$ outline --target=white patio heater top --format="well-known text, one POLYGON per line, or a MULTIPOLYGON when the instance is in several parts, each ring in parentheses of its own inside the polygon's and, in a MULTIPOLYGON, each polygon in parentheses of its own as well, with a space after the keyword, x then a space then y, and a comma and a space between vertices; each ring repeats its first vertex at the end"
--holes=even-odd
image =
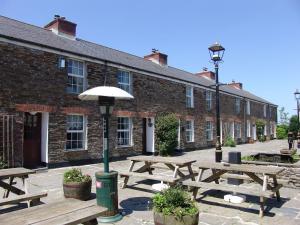
POLYGON ((80 94, 78 97, 81 100, 98 100, 99 96, 110 97, 112 97, 116 99, 132 99, 134 98, 132 95, 125 91, 119 88, 110 86, 101 86, 93 88, 92 88, 80 94))

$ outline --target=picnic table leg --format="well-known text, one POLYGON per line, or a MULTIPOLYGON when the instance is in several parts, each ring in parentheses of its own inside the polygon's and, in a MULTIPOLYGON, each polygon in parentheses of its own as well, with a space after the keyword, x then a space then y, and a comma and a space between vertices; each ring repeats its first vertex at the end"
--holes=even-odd
POLYGON ((151 168, 151 163, 147 162, 144 163, 148 166, 148 170, 147 168, 149 174, 152 175, 153 175, 151 168))
POLYGON ((198 177, 197 175, 197 180, 196 181, 198 182, 202 180, 203 172, 204 174, 204 169, 200 169, 199 172, 198 177))
POLYGON ((179 168, 180 167, 176 166, 175 167, 173 175, 173 178, 176 178, 178 173, 179 168))
POLYGON ((264 173, 263 178, 263 187, 262 187, 264 192, 265 191, 267 190, 268 183, 268 179, 269 179, 268 175, 265 175, 264 173))
MULTIPOLYGON (((198 192, 199 188, 195 187, 193 187, 192 194, 192 200, 195 200, 198 192)), ((198 182, 202 180, 203 172, 204 174, 204 169, 200 169, 197 177, 196 180, 198 182)))
MULTIPOLYGON (((8 188, 4 193, 3 198, 7 198, 9 195, 10 191, 8 188)), ((9 180, 9 186, 12 186, 13 184, 14 177, 10 177, 9 180)))
MULTIPOLYGON (((188 168, 190 175, 193 175, 194 173, 192 169, 191 165, 192 164, 188 165, 188 168)), ((192 181, 196 181, 195 180, 194 176, 191 177, 192 181)))
MULTIPOLYGON (((216 170, 214 169, 212 169, 212 174, 215 175, 216 174, 216 170)), ((217 178, 215 181, 216 184, 219 184, 219 180, 217 178)))
MULTIPOLYGON (((124 180, 123 183, 122 188, 123 190, 126 186, 128 182, 129 178, 129 176, 124 176, 124 180)), ((136 161, 131 161, 131 163, 128 171, 131 172, 132 172, 135 162, 136 161)))
POLYGON ((264 215, 264 206, 265 198, 262 196, 260 196, 260 204, 259 217, 263 217, 264 215))
MULTIPOLYGON (((22 181, 25 194, 27 194, 29 192, 28 181, 26 178, 27 177, 21 177, 22 181)), ((33 202, 30 200, 27 201, 27 205, 28 209, 32 204, 33 206, 33 202)))
MULTIPOLYGON (((279 190, 277 191, 276 192, 276 197, 278 202, 281 201, 280 194, 279 190)), ((277 179, 276 176, 273 176, 274 187, 277 187, 278 185, 277 179)))

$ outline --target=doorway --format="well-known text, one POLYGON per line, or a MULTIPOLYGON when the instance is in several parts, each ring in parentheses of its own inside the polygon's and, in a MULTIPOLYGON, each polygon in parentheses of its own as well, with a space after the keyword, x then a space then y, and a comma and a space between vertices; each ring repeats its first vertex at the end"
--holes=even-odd
POLYGON ((154 118, 152 117, 148 117, 150 118, 144 118, 143 121, 143 134, 144 132, 143 139, 143 145, 144 151, 142 151, 146 154, 150 154, 151 155, 155 154, 155 145, 154 128, 154 118))
POLYGON ((23 166, 27 168, 35 168, 41 165, 41 120, 42 114, 40 113, 30 113, 26 112, 25 114, 24 123, 24 132, 23 153, 23 166))

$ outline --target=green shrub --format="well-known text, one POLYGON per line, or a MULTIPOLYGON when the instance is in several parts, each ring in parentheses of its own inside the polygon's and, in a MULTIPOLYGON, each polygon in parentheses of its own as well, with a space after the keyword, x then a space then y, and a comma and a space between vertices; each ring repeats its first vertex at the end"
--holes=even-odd
POLYGON ((248 156, 243 156, 241 159, 245 161, 256 161, 255 157, 251 155, 246 155, 248 156))
POLYGON ((276 133, 277 139, 286 139, 288 135, 288 126, 284 125, 279 125, 278 127, 277 125, 276 133))
POLYGON ((261 142, 265 142, 266 140, 266 136, 264 135, 260 135, 258 138, 259 141, 261 142))
POLYGON ((266 130, 265 124, 266 126, 266 122, 264 120, 258 119, 256 122, 256 127, 257 131, 256 129, 257 136, 259 141, 261 142, 265 141, 264 132, 265 128, 266 130))
POLYGON ((177 139, 178 131, 178 120, 175 115, 176 114, 167 114, 165 115, 157 116, 155 124, 156 149, 160 150, 159 151, 159 154, 163 156, 170 155, 171 155, 175 148, 177 147, 178 143, 177 139))
POLYGON ((77 168, 74 168, 69 170, 64 173, 64 181, 65 183, 72 182, 86 182, 91 180, 91 179, 90 175, 83 175, 81 170, 77 168))
POLYGON ((168 189, 167 189, 160 193, 154 194, 156 195, 152 198, 154 210, 157 212, 162 213, 165 215, 174 215, 177 220, 182 220, 183 216, 190 215, 194 215, 198 213, 198 209, 195 204, 191 199, 187 192, 183 190, 179 187, 172 187, 168 189))
POLYGON ((1 156, 0 158, 0 169, 3 169, 8 168, 7 164, 6 163, 2 158, 1 156))
POLYGON ((289 131, 292 132, 293 132, 293 133, 296 138, 298 131, 298 117, 297 115, 293 115, 290 119, 289 127, 289 131))
POLYGON ((236 147, 236 144, 233 138, 229 136, 230 137, 227 137, 225 141, 224 146, 229 147, 236 147))

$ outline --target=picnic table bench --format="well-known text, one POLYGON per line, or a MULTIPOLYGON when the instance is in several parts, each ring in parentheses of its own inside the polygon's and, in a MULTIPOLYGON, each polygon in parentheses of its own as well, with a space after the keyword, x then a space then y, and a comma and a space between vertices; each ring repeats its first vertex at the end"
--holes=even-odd
POLYGON ((154 180, 166 182, 171 186, 175 184, 180 181, 185 180, 190 178, 194 181, 194 174, 191 166, 196 160, 185 159, 176 157, 172 157, 150 156, 135 156, 133 157, 127 157, 131 162, 129 167, 128 172, 120 172, 120 176, 124 178, 124 182, 122 188, 125 188, 127 184, 130 177, 137 177, 154 180), (154 174, 152 172, 156 169, 151 166, 158 163, 161 163, 167 166, 173 173, 172 177, 170 176, 166 176, 154 174), (180 169, 185 167, 189 170, 187 175, 183 173, 180 169), (142 162, 142 166, 134 170, 133 171, 134 167, 138 162, 142 162))
POLYGON ((107 209, 103 207, 98 206, 95 200, 86 201, 82 201, 74 199, 65 199, 65 200, 37 206, 0 215, 0 224, 13 225, 69 225, 80 224, 80 223, 88 225, 89 224, 98 224, 96 218, 102 215, 107 209))
POLYGON ((28 201, 27 202, 28 207, 37 202, 39 202, 40 198, 48 196, 46 192, 39 192, 31 193, 29 192, 28 183, 28 179, 30 174, 34 174, 36 172, 35 171, 20 167, 16 168, 2 169, 0 171, 0 187, 4 188, 5 190, 4 194, 3 195, 3 199, 0 199, 0 206, 8 204, 14 204, 19 203, 24 201, 28 201), (16 182, 15 183, 15 178, 19 178, 22 180, 23 188, 19 188, 15 186, 16 182), (10 192, 11 192, 17 195, 15 196, 9 196, 10 192), (4 181, 8 179, 8 183, 4 181))
MULTIPOLYGON (((193 197, 196 198, 199 188, 204 189, 211 189, 223 191, 228 192, 234 192, 249 195, 258 196, 260 199, 260 207, 259 214, 261 218, 264 213, 264 206, 266 198, 272 198, 275 194, 278 201, 280 201, 280 195, 279 190, 282 186, 282 184, 278 184, 276 176, 285 169, 281 168, 272 166, 261 166, 241 164, 218 163, 210 162, 202 162, 195 165, 199 168, 199 172, 196 181, 183 181, 182 184, 194 188, 193 193, 193 197), (219 184, 219 179, 225 174, 231 172, 240 172, 244 174, 257 183, 261 185, 262 188, 255 190, 240 186, 236 186, 230 185, 219 184), (203 174, 206 169, 212 169, 212 175, 211 175, 204 179, 202 179, 203 174), (268 183, 270 176, 272 179, 271 183, 272 184, 268 183), (256 174, 262 174, 263 178, 261 178, 256 174)), ((235 176, 241 176, 240 174, 235 176)), ((232 177, 233 174, 229 175, 232 177)))

